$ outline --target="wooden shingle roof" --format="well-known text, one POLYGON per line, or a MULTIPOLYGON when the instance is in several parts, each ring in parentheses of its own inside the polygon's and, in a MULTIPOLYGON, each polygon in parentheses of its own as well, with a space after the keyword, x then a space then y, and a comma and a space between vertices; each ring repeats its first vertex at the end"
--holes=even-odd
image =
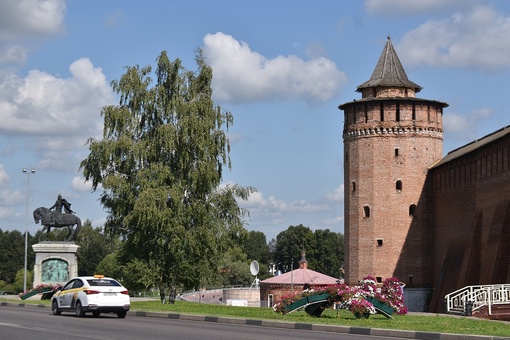
POLYGON ((357 87, 357 92, 361 92, 362 89, 374 87, 400 87, 411 88, 418 92, 423 88, 410 80, 409 80, 392 44, 389 36, 386 43, 386 44, 376 66, 370 79, 357 87))

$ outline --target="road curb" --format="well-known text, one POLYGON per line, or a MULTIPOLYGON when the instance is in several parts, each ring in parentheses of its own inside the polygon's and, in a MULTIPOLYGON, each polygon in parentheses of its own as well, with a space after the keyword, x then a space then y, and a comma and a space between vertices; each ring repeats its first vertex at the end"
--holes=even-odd
MULTIPOLYGON (((129 316, 162 318, 175 319, 190 321, 209 322, 266 327, 317 331, 333 333, 372 336, 377 336, 412 339, 429 340, 509 340, 510 337, 501 337, 474 335, 442 333, 402 330, 369 328, 350 326, 342 326, 315 324, 301 323, 280 321, 223 317, 208 316, 188 314, 138 311, 132 310, 128 312, 129 316)), ((33 304, 6 302, 0 302, 0 306, 10 306, 38 308, 50 308, 51 306, 39 304, 33 304)))

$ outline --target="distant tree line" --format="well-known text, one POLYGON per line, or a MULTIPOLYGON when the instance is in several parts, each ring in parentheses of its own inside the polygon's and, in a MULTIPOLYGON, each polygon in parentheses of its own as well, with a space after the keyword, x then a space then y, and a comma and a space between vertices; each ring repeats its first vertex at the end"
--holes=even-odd
MULTIPOLYGON (((284 272, 298 268, 302 252, 305 250, 308 268, 338 278, 343 264, 343 235, 326 230, 312 230, 304 225, 292 226, 278 234, 276 238, 267 242, 265 234, 259 231, 249 231, 239 243, 225 252, 204 287, 209 288, 241 286, 252 285, 254 278, 250 272, 250 265, 253 260, 258 261, 260 269, 258 278, 262 280, 271 277, 270 268, 284 272)), ((119 239, 110 239, 101 227, 92 227, 91 222, 86 219, 75 243, 80 246, 77 254, 78 264, 78 275, 91 275, 99 273, 118 278, 132 291, 147 291, 155 287, 154 273, 139 261, 122 262, 121 250, 123 241, 119 239)), ((24 260, 24 234, 18 231, 0 231, 0 290, 17 294, 23 290, 24 260)), ((67 231, 55 230, 47 235, 39 231, 33 236, 28 235, 27 261, 28 273, 27 287, 32 287, 33 271, 35 258, 32 245, 44 240, 55 241, 63 241, 67 231)))

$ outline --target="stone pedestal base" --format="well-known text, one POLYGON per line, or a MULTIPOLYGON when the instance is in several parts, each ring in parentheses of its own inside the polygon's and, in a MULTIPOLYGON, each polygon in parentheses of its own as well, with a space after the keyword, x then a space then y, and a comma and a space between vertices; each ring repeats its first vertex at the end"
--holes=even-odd
POLYGON ((79 246, 71 242, 58 242, 44 241, 32 246, 35 253, 34 278, 33 287, 43 284, 53 285, 58 284, 64 285, 69 279, 78 275, 78 271, 77 258, 76 254, 79 246))

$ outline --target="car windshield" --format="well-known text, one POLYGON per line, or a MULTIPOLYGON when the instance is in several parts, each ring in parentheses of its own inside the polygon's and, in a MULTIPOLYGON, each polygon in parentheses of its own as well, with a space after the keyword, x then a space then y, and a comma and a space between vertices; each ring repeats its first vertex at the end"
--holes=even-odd
POLYGON ((87 283, 88 282, 90 286, 121 286, 120 283, 112 279, 104 278, 95 278, 93 279, 87 279, 87 283))

